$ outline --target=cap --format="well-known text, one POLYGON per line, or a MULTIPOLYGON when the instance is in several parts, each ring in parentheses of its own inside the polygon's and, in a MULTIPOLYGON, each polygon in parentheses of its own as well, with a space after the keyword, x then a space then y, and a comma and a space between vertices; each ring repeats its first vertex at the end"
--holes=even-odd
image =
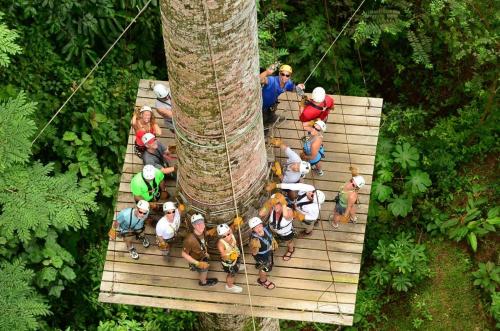
POLYGON ((148 132, 148 133, 143 134, 142 138, 141 139, 143 144, 146 145, 150 143, 153 143, 155 140, 156 139, 154 134, 148 132))
POLYGON ((149 211, 149 203, 147 201, 143 200, 139 200, 136 205, 137 207, 137 208, 147 211, 149 211))
POLYGON ((145 105, 141 107, 140 112, 141 113, 145 111, 147 111, 152 112, 152 108, 149 106, 145 105))
POLYGON ((142 176, 143 174, 144 179, 148 180, 152 180, 155 178, 156 172, 157 169, 152 165, 145 165, 142 171, 142 176))
POLYGON ((262 220, 258 217, 255 217, 251 218, 248 222, 249 227, 252 229, 256 227, 257 225, 262 224, 262 220))
POLYGON ((169 201, 168 201, 163 204, 163 211, 165 212, 171 210, 175 210, 176 208, 175 204, 173 202, 169 201))
POLYGON ((191 224, 194 224, 192 225, 202 222, 204 222, 204 218, 201 214, 197 213, 191 216, 191 224))

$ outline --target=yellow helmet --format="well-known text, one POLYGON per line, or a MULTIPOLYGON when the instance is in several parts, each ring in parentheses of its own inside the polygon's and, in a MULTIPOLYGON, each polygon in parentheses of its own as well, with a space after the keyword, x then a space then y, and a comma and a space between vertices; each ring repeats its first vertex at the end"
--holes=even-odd
POLYGON ((291 74, 293 73, 292 68, 292 67, 286 64, 283 65, 279 67, 281 68, 279 70, 280 72, 285 71, 289 72, 291 74))

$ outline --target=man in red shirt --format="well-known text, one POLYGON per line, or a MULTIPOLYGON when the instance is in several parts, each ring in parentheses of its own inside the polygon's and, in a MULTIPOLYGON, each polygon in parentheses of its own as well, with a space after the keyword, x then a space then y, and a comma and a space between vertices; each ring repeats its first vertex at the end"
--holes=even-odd
POLYGON ((310 127, 315 120, 319 119, 326 122, 330 111, 334 106, 334 99, 327 95, 325 91, 322 87, 317 87, 313 90, 311 99, 306 99, 304 103, 301 103, 299 108, 300 114, 299 118, 302 123, 303 121, 303 127, 310 127))

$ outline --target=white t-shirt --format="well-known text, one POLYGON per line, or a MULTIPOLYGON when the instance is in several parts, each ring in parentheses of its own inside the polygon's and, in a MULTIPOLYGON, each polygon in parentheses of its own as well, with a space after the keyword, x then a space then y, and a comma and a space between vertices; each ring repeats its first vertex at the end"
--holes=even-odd
POLYGON ((282 213, 282 217, 281 220, 275 220, 274 217, 274 209, 273 209, 269 218, 269 223, 272 230, 281 236, 286 236, 290 234, 293 230, 293 219, 286 219, 282 213))
POLYGON ((177 208, 175 211, 173 222, 169 222, 166 217, 167 216, 163 216, 158 222, 156 226, 156 235, 163 238, 164 240, 168 240, 174 237, 180 226, 180 214, 177 208))
POLYGON ((307 192, 311 192, 315 190, 315 187, 311 185, 302 183, 291 184, 281 183, 283 184, 278 184, 278 188, 291 190, 295 191, 299 191, 299 198, 296 203, 298 206, 297 210, 305 215, 305 220, 311 221, 319 219, 320 208, 321 206, 318 202, 318 198, 316 193, 315 195, 312 203, 305 204, 301 206, 298 204, 306 202, 306 203, 310 201, 305 194, 307 192), (301 199, 300 196, 304 196, 301 199))
POLYGON ((296 172, 291 170, 289 167, 292 163, 296 163, 301 162, 301 160, 300 156, 289 147, 285 148, 285 153, 287 157, 286 166, 285 164, 285 169, 282 182, 285 183, 296 183, 301 179, 301 175, 300 172, 296 172))

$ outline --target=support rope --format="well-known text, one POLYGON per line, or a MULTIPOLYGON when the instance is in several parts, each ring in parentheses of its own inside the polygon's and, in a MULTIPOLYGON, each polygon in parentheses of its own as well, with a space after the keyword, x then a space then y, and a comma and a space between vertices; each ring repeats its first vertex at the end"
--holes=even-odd
MULTIPOLYGON (((232 171, 228 146, 228 142, 226 134, 222 104, 220 96, 220 91, 218 81, 218 77, 215 65, 214 57, 211 40, 211 36, 209 24, 209 14, 206 2, 202 0, 205 17, 205 25, 207 36, 208 46, 213 74, 217 93, 217 97, 224 140, 226 147, 226 156, 228 164, 229 175, 230 177, 233 200, 236 217, 239 217, 238 209, 232 171)), ((253 330, 256 331, 256 325, 252 301, 251 291, 248 278, 248 274, 246 261, 241 231, 241 225, 238 228, 238 233, 241 246, 242 257, 245 268, 245 278, 248 291, 248 295, 251 312, 253 330)))
POLYGON ((107 56, 123 36, 136 21, 138 17, 142 14, 151 2, 153 0, 149 0, 118 37, 108 49, 105 53, 97 62, 88 74, 84 78, 71 94, 56 112, 47 123, 41 130, 33 140, 31 144, 33 146, 34 144, 46 129, 58 115, 66 105, 83 85, 94 72, 100 64, 107 56))

